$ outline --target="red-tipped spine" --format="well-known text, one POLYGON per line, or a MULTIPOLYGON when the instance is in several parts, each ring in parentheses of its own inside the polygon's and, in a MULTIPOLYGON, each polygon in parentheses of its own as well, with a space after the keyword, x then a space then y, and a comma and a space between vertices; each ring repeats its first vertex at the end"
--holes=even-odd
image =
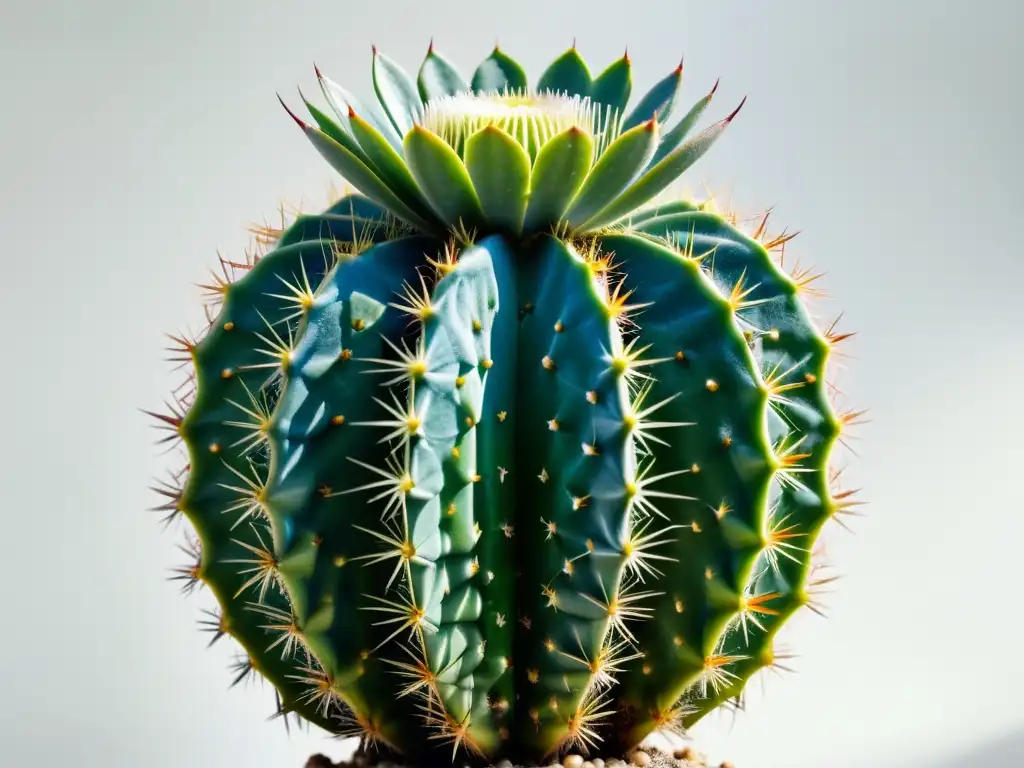
POLYGON ((730 123, 737 115, 745 104, 747 97, 745 96, 740 103, 732 113, 728 116, 727 116, 723 122, 726 124, 730 123))
POLYGON ((281 96, 277 94, 279 101, 286 111, 299 126, 301 128, 305 131, 310 130, 310 126, 307 124, 290 109, 281 96))

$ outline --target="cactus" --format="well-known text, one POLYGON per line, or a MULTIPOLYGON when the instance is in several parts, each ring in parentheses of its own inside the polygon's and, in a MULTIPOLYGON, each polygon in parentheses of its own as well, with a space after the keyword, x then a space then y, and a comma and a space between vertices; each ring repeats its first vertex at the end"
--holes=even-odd
POLYGON ((843 335, 816 327, 805 304, 816 275, 786 271, 777 256, 790 236, 766 234, 767 214, 751 232, 711 204, 664 197, 664 191, 712 145, 740 109, 694 135, 715 87, 677 120, 682 64, 627 109, 633 85, 627 56, 594 77, 574 47, 549 66, 532 89, 517 62, 496 48, 468 82, 432 45, 415 79, 374 49, 374 103, 362 104, 316 70, 326 109, 304 99, 312 123, 288 111, 318 152, 357 189, 323 211, 257 230, 260 251, 242 263, 222 260, 224 274, 206 287, 218 304, 202 337, 174 336, 177 360, 191 368, 186 386, 158 423, 188 451, 188 467, 159 488, 170 518, 186 517, 197 533, 175 578, 211 589, 220 608, 205 623, 215 639, 230 635, 243 648, 235 680, 259 674, 277 691, 279 712, 422 762, 455 759, 538 761, 572 750, 621 754, 657 730, 686 728, 717 708, 737 701, 754 673, 778 665, 773 639, 788 617, 813 601, 812 546, 826 521, 853 508, 851 492, 837 490, 829 459, 842 428, 857 415, 840 413, 830 401, 825 363, 843 335))

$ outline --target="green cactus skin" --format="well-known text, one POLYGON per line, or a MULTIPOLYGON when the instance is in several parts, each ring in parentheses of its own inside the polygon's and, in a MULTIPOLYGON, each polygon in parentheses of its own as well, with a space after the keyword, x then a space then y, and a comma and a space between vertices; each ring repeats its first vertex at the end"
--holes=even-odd
POLYGON ((627 56, 594 77, 574 46, 550 65, 531 91, 521 66, 497 48, 468 81, 432 45, 415 78, 374 50, 374 104, 364 105, 316 71, 331 114, 306 101, 315 126, 291 115, 324 158, 359 189, 317 214, 261 231, 261 256, 230 268, 210 287, 220 304, 201 340, 173 337, 192 386, 166 414, 153 414, 189 454, 186 470, 158 489, 170 518, 187 517, 198 538, 185 548, 196 559, 174 577, 211 588, 221 610, 204 623, 216 640, 229 635, 242 646, 235 682, 257 672, 277 690, 279 712, 422 762, 540 760, 571 750, 621 755, 655 730, 686 728, 714 709, 738 700, 755 672, 778 665, 774 637, 792 614, 813 602, 812 548, 825 522, 854 508, 853 493, 836 489, 829 461, 841 432, 858 414, 840 414, 830 402, 826 365, 840 334, 817 328, 804 302, 816 275, 786 272, 774 254, 790 238, 745 231, 712 205, 658 196, 710 147, 739 110, 688 139, 716 88, 669 126, 683 84, 681 64, 627 109, 634 88, 627 56))

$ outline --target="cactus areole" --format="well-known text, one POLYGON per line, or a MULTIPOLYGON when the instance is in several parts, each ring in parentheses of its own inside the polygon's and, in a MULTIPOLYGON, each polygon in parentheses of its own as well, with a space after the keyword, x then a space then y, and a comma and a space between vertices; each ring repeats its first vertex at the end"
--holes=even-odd
POLYGON ((161 423, 188 453, 188 466, 161 487, 169 517, 185 517, 196 533, 186 547, 195 560, 178 570, 186 588, 207 586, 219 605, 205 623, 215 639, 228 636, 242 646, 235 680, 260 675, 276 689, 279 714, 364 740, 412 763, 465 761, 534 763, 567 754, 622 755, 654 731, 686 728, 717 708, 736 704, 753 674, 779 664, 773 638, 790 615, 815 601, 811 549, 824 523, 854 504, 830 471, 830 454, 846 420, 829 400, 825 366, 837 333, 817 328, 804 304, 813 276, 785 271, 778 257, 787 236, 767 236, 763 219, 745 230, 715 206, 662 195, 716 141, 739 110, 698 130, 715 89, 687 109, 680 108, 681 64, 631 106, 630 58, 619 59, 594 77, 574 47, 554 61, 531 87, 520 65, 496 48, 468 82, 432 45, 415 78, 375 49, 372 69, 375 100, 361 102, 317 71, 325 106, 306 103, 311 119, 289 113, 318 152, 354 189, 325 210, 256 232, 262 248, 243 263, 221 260, 226 274, 207 287, 218 301, 202 337, 172 336, 190 374, 161 423))

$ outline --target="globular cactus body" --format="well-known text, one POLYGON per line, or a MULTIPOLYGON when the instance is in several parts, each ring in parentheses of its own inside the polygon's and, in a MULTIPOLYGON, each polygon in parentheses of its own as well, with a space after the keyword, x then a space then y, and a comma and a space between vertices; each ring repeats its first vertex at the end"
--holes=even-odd
POLYGON ((295 118, 323 156, 359 188, 323 212, 262 233, 268 247, 242 278, 213 285, 223 304, 201 341, 178 340, 194 370, 194 393, 161 422, 183 440, 191 459, 166 508, 184 513, 198 534, 197 561, 180 575, 211 587, 222 609, 209 628, 235 638, 246 651, 238 673, 258 672, 278 690, 279 710, 424 760, 438 748, 488 759, 539 760, 570 748, 622 752, 656 729, 684 727, 739 695, 754 672, 774 664, 773 638, 785 619, 809 601, 810 550, 824 522, 853 503, 830 487, 829 457, 844 420, 828 400, 825 368, 835 334, 818 330, 803 304, 810 278, 784 272, 761 225, 751 234, 705 204, 650 202, 709 147, 735 114, 688 139, 711 94, 665 131, 681 83, 681 67, 657 84, 629 112, 630 64, 624 57, 593 79, 574 48, 551 65, 531 92, 517 63, 496 50, 468 84, 432 47, 415 82, 379 53, 373 60, 378 105, 366 108, 320 74, 333 117, 308 103, 317 128, 295 118))

